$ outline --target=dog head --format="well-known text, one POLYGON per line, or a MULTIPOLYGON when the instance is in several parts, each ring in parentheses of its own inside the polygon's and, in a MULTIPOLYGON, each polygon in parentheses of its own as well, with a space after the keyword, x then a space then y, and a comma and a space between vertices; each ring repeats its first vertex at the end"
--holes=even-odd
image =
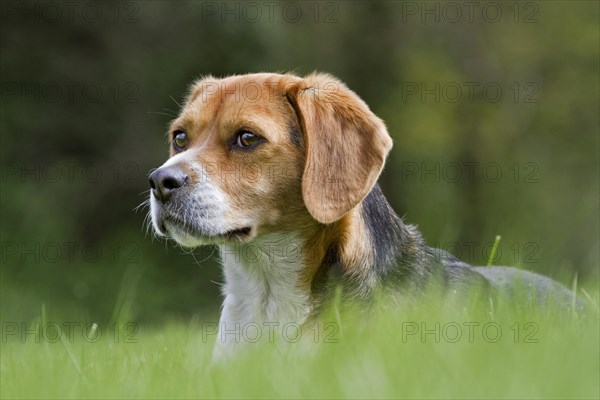
POLYGON ((193 84, 180 114, 171 124, 169 132, 170 158, 149 175, 151 215, 156 234, 170 237, 180 244, 187 247, 231 241, 248 242, 260 235, 317 224, 330 224, 338 220, 360 203, 376 183, 392 144, 383 122, 371 112, 366 104, 340 81, 327 74, 313 74, 303 78, 292 75, 261 73, 217 79, 207 77, 193 84))

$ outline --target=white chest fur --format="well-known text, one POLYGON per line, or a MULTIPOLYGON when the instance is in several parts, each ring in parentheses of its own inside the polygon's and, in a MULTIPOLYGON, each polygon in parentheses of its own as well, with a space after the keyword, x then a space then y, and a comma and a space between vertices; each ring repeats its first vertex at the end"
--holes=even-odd
POLYGON ((302 240, 295 234, 274 234, 258 238, 247 244, 223 244, 220 249, 225 278, 223 293, 225 297, 217 337, 216 358, 228 352, 238 343, 245 341, 239 335, 248 325, 259 326, 263 329, 267 326, 276 331, 287 323, 302 324, 310 312, 309 293, 307 289, 302 289, 299 284, 300 275, 305 265, 302 240))

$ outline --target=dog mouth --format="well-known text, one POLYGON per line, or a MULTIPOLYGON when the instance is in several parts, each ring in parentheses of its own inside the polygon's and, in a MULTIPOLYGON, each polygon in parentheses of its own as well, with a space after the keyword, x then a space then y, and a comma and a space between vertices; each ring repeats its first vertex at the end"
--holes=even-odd
POLYGON ((217 232, 208 229, 204 229, 194 223, 190 223, 182 220, 174 216, 166 215, 157 223, 160 233, 173 239, 177 242, 181 243, 193 241, 198 241, 207 243, 216 243, 230 241, 238 241, 242 242, 250 238, 252 234, 252 226, 247 226, 233 229, 222 232, 217 232))
POLYGON ((226 232, 225 235, 228 239, 237 238, 244 238, 250 235, 252 228, 250 227, 243 227, 243 228, 231 230, 226 232))

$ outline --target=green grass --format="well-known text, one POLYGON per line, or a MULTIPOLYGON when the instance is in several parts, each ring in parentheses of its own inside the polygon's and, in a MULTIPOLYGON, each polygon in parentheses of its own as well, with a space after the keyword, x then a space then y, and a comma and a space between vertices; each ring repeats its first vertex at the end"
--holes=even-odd
MULTIPOLYGON (((315 339, 315 330, 307 330, 298 343, 284 342, 250 345, 231 360, 215 365, 210 362, 215 336, 202 334, 203 324, 198 321, 171 323, 161 327, 142 327, 131 336, 132 328, 121 325, 117 339, 114 331, 104 327, 99 341, 84 341, 82 329, 74 329, 72 336, 63 331, 62 341, 36 340, 35 334, 30 332, 23 340, 19 334, 3 335, 1 365, 1 398, 388 398, 599 398, 599 336, 597 307, 589 315, 559 316, 549 312, 527 313, 497 305, 463 308, 432 301, 411 308, 379 310, 368 318, 351 310, 334 310, 326 314, 320 326, 327 322, 333 323, 315 339), (438 332, 438 339, 433 332, 421 337, 423 327, 438 332), (477 322, 470 338, 468 325, 477 322), (457 326, 461 328, 462 336, 457 339, 457 326), (498 337, 497 327, 503 330, 498 337), (331 335, 326 343, 325 334, 331 335)), ((57 332, 49 328, 44 337, 54 340, 57 332)), ((38 322, 48 326, 44 309, 38 322)))

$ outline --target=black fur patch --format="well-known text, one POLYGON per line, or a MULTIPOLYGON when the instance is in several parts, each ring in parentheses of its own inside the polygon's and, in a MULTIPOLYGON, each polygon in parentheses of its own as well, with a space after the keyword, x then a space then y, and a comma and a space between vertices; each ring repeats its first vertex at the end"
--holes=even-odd
POLYGON ((377 183, 364 200, 362 206, 363 218, 367 226, 371 240, 375 253, 375 267, 379 275, 385 274, 389 267, 397 264, 398 259, 402 254, 402 244, 406 241, 408 234, 402 221, 391 208, 387 202, 378 184, 377 183))
POLYGON ((289 132, 290 130, 290 136, 292 144, 293 144, 298 147, 302 146, 302 138, 296 126, 291 126, 289 132))

